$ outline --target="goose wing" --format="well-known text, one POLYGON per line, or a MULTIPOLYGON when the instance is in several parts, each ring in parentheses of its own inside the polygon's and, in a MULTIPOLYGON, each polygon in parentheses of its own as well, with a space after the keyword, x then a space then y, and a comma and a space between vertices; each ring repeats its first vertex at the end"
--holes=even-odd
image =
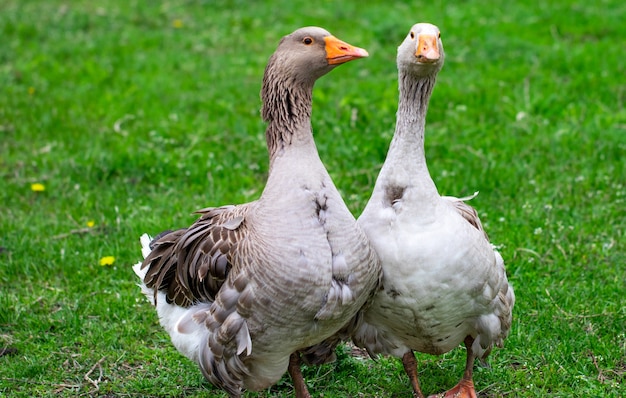
POLYGON ((464 219, 483 234, 486 240, 489 241, 489 238, 483 227, 477 212, 473 207, 465 202, 474 198, 479 194, 476 192, 472 195, 460 198, 449 196, 443 196, 443 199, 447 200, 464 219))
POLYGON ((157 291, 166 291, 166 300, 184 308, 199 302, 213 302, 233 266, 232 259, 240 241, 245 233, 245 217, 249 208, 249 204, 236 206, 227 206, 203 209, 196 212, 202 216, 188 228, 163 232, 150 242, 150 252, 143 262, 141 268, 149 267, 143 281, 146 286, 154 290, 155 300, 157 291))

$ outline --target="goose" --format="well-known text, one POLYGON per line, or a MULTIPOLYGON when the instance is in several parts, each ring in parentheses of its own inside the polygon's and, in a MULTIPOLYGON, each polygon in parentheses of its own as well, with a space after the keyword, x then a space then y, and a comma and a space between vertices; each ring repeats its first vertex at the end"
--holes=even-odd
POLYGON ((456 386, 437 397, 476 397, 472 374, 475 358, 484 360, 495 345, 501 346, 510 329, 515 296, 506 276, 503 259, 490 243, 475 210, 464 202, 469 199, 440 196, 427 168, 424 149, 424 135, 427 107, 437 76, 444 62, 444 53, 439 30, 434 24, 421 23, 413 26, 398 49, 399 99, 395 132, 385 161, 376 181, 371 197, 358 220, 378 254, 384 268, 382 285, 363 314, 363 321, 352 337, 356 345, 367 350, 371 356, 382 354, 401 358, 406 372, 409 376, 415 397, 423 397, 418 380, 414 351, 436 355, 450 351, 463 342, 467 350, 467 360, 462 379, 456 386))
POLYGON ((190 227, 161 233, 153 239, 144 233, 140 239, 144 260, 133 267, 140 279, 142 292, 156 308, 161 326, 167 331, 176 349, 197 364, 206 379, 233 397, 240 397, 245 390, 260 391, 277 382, 287 369, 293 380, 296 397, 310 397, 300 370, 300 350, 314 345, 334 334, 357 313, 376 286, 381 273, 379 261, 368 240, 344 202, 320 159, 314 142, 311 125, 312 92, 315 81, 339 65, 368 55, 367 51, 343 42, 320 27, 304 27, 282 38, 266 66, 261 92, 263 120, 267 122, 266 137, 269 156, 269 172, 265 188, 257 200, 244 204, 206 208, 198 211, 200 216, 190 227))

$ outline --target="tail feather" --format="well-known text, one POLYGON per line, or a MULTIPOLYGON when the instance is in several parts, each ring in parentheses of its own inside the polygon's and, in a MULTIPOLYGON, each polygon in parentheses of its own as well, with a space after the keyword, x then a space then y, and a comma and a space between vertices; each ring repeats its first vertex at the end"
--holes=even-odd
POLYGON ((144 258, 145 259, 150 253, 152 249, 150 246, 152 239, 149 235, 144 233, 140 238, 140 242, 142 247, 142 254, 144 258))
MULTIPOLYGON (((147 297, 150 302, 154 305, 153 293, 152 289, 147 288, 143 281, 148 271, 148 267, 142 268, 142 262, 139 262, 132 267, 132 268, 136 275, 140 278, 141 282, 137 285, 141 288, 143 294, 147 297)), ((151 239, 149 235, 144 234, 140 237, 140 241, 142 248, 142 254, 145 259, 149 255, 151 251, 150 246, 151 239)))

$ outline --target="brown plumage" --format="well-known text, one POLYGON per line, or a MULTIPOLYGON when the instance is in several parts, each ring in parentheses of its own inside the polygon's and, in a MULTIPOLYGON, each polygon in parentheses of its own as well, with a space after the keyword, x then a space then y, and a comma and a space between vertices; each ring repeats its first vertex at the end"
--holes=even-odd
POLYGON ((261 95, 263 102, 262 116, 268 123, 266 133, 270 162, 268 181, 260 199, 246 204, 200 210, 200 217, 191 227, 161 234, 153 242, 146 236, 142 237, 144 260, 134 270, 143 280, 142 290, 157 309, 161 324, 168 332, 177 349, 198 364, 207 379, 236 398, 246 389, 258 390, 270 387, 289 368, 299 398, 309 396, 299 369, 300 351, 332 336, 354 317, 377 285, 380 275, 380 264, 367 239, 344 203, 317 154, 310 124, 312 91, 315 80, 342 63, 368 55, 365 51, 340 41, 321 28, 310 27, 300 29, 282 39, 266 68, 261 95))
POLYGON ((155 289, 155 301, 157 291, 165 289, 167 302, 183 307, 188 307, 200 301, 214 301, 231 267, 233 254, 236 250, 237 244, 245 230, 241 225, 248 207, 241 205, 205 209, 197 211, 201 216, 191 227, 167 233, 154 239, 151 243, 152 251, 142 264, 149 269, 143 281, 148 288, 155 289))

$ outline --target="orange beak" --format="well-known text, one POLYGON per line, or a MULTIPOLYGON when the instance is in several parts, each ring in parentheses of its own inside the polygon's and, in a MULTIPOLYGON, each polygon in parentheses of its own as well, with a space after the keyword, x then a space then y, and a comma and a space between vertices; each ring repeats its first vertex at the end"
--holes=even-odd
POLYGON ((361 48, 356 47, 340 40, 333 36, 326 36, 324 39, 325 42, 326 58, 330 65, 337 65, 356 59, 366 57, 369 55, 367 51, 361 48))
POLYGON ((438 45, 438 38, 434 35, 426 35, 422 34, 419 37, 417 48, 415 54, 419 62, 426 63, 431 63, 435 62, 440 59, 440 55, 438 45))

